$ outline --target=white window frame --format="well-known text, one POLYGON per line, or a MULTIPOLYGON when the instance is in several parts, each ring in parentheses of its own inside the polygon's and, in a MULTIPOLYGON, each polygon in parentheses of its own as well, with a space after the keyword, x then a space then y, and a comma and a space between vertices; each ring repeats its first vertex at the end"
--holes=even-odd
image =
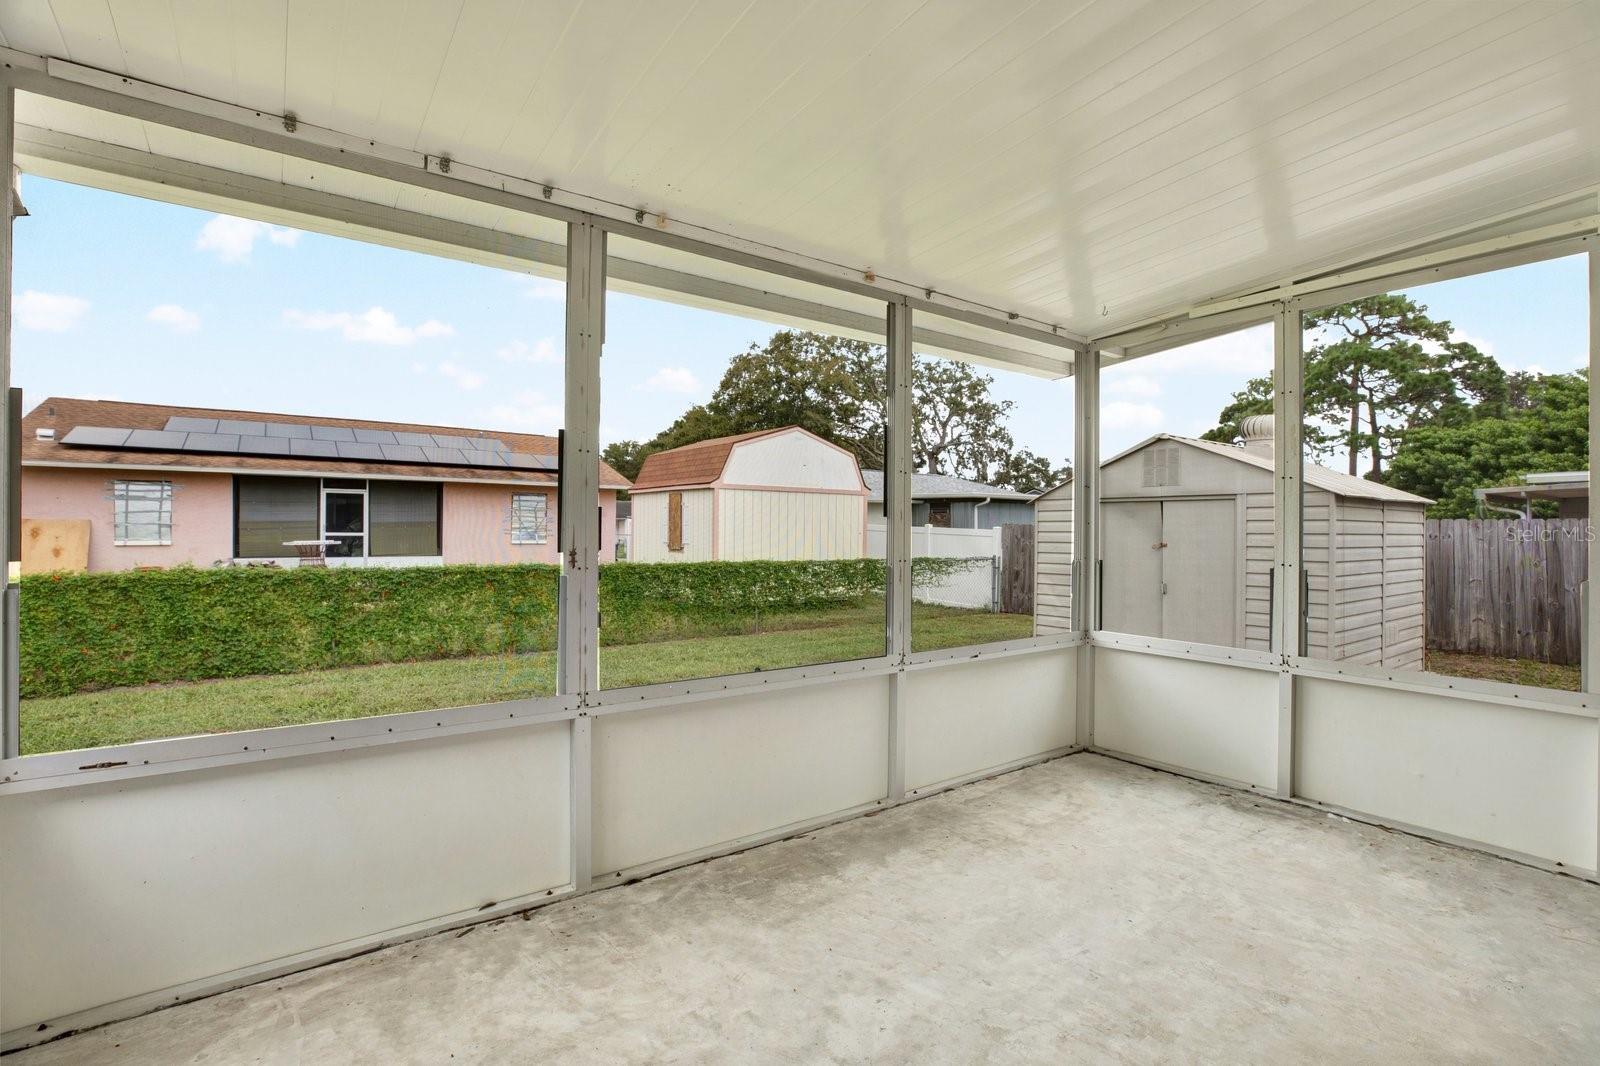
MULTIPOLYGON (((113 546, 170 546, 172 542, 173 496, 173 482, 163 479, 116 479, 112 483, 113 521, 113 546), (128 505, 135 500, 147 501, 153 499, 158 505, 155 510, 157 535, 155 539, 135 539, 124 535, 130 525, 128 505), (134 495, 132 490, 136 487, 159 486, 159 495, 155 497, 134 495)), ((149 524, 141 521, 140 526, 149 524)))
POLYGON ((512 544, 548 544, 549 516, 549 498, 547 493, 540 492, 512 493, 510 516, 510 535, 512 544), (521 522, 523 516, 518 514, 526 501, 537 500, 540 511, 535 532, 530 533, 523 528, 521 522))

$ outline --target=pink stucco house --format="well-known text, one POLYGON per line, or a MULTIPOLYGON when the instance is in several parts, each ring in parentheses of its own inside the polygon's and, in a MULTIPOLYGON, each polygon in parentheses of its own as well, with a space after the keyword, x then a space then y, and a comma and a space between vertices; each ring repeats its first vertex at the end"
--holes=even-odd
MULTIPOLYGON (((34 527, 88 528, 87 567, 93 571, 273 560, 295 566, 303 555, 322 555, 328 565, 360 566, 557 561, 557 440, 547 436, 396 423, 52 397, 37 405, 22 421, 21 517, 34 527)), ((629 487, 628 480, 601 462, 599 526, 603 534, 616 530, 616 493, 629 487)), ((602 560, 615 556, 615 537, 602 535, 602 560)))

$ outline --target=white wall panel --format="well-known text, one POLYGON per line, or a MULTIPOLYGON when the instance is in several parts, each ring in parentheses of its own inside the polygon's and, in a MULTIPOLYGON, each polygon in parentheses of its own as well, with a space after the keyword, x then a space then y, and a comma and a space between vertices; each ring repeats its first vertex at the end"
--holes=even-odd
POLYGON ((8 1030, 50 1018, 568 883, 568 723, 530 728, 5 797, 0 803, 0 945, 0 1023, 8 1030))
POLYGON ((865 500, 863 496, 824 492, 770 491, 746 489, 719 489, 716 512, 716 558, 729 561, 853 559, 862 557, 866 548, 865 500))
POLYGON ((1386 819, 1589 870, 1596 866, 1599 727, 1594 719, 1428 694, 1304 678, 1297 681, 1296 744, 1296 795, 1386 819))
POLYGON ((1074 744, 1075 733, 1076 647, 988 660, 963 660, 941 667, 914 670, 907 676, 907 788, 913 789, 950 780, 1074 744))
POLYGON ((1100 647, 1095 649, 1095 715, 1094 742, 1096 746, 1220 778, 1272 789, 1276 780, 1277 673, 1208 662, 1100 647))
POLYGON ((746 697, 728 697, 699 704, 599 716, 593 730, 594 857, 596 873, 607 873, 701 849, 872 802, 887 795, 888 679, 877 677, 795 689, 757 691, 746 697))

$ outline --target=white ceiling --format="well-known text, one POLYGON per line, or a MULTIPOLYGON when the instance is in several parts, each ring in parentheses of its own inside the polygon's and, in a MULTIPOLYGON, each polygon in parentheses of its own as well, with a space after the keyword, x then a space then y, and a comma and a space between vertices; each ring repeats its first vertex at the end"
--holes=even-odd
POLYGON ((1097 0, 545 0, 9 0, 0 6, 0 43, 359 135, 650 210, 1097 335, 1235 289, 1342 262, 1600 182, 1600 2, 1543 0, 1097 0))

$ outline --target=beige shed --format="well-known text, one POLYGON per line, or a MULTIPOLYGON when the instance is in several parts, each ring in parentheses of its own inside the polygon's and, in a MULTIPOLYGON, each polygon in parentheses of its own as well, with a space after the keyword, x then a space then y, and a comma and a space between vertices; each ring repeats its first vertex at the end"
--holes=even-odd
POLYGON ((648 456, 632 488, 633 560, 641 562, 689 562, 719 560, 818 560, 860 558, 866 553, 867 490, 857 460, 851 452, 795 425, 699 442, 648 456))
MULTIPOLYGON (((1273 532, 1273 454, 1270 417, 1247 420, 1245 445, 1236 446, 1164 434, 1153 437, 1102 463, 1101 630, 1270 651, 1273 532)), ((1424 645, 1424 512, 1428 499, 1310 463, 1305 467, 1304 562, 1307 581, 1305 628, 1307 652, 1311 657, 1403 669, 1422 669, 1424 645)), ((1066 629, 1071 614, 1070 547, 1039 558, 1036 578, 1040 632, 1066 629)), ((1054 529, 1071 529, 1071 479, 1036 500, 1037 521, 1054 529)))

